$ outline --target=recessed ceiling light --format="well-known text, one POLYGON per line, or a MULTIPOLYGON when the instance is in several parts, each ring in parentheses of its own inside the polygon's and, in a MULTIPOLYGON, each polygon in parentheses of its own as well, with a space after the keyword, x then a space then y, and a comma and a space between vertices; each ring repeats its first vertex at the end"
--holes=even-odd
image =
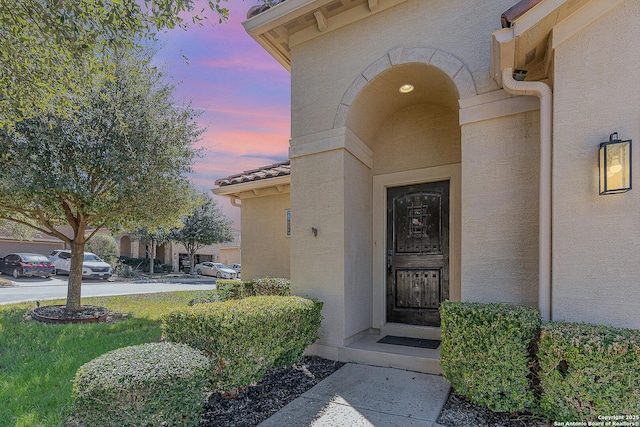
POLYGON ((412 92, 415 88, 412 84, 403 84, 399 89, 400 92, 404 94, 412 92))

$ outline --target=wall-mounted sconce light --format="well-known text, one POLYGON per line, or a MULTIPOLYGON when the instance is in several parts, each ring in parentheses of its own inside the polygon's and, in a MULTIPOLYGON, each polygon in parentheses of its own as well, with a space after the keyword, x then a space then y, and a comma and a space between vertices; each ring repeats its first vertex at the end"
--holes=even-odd
POLYGON ((318 231, 318 229, 314 227, 311 228, 311 229, 314 236, 315 237, 317 237, 318 231))
POLYGON ((619 140, 617 131, 610 135, 608 142, 601 143, 599 147, 599 194, 615 194, 629 191, 632 187, 631 174, 632 144, 632 140, 619 140))

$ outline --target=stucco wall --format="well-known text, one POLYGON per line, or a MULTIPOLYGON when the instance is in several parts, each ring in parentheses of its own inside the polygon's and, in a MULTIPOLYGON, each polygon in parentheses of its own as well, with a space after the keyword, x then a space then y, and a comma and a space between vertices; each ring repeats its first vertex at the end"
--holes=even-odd
POLYGON ((345 295, 345 339, 366 330, 371 326, 371 306, 372 288, 371 284, 372 214, 371 172, 369 168, 349 153, 344 154, 345 181, 349 183, 345 189, 345 219, 344 231, 345 275, 344 279, 345 295))
POLYGON ((640 267, 638 251, 640 247, 640 184, 638 172, 640 168, 640 87, 637 76, 640 65, 640 24, 640 1, 627 1, 562 44, 555 51, 554 105, 553 246, 553 301, 552 314, 554 320, 580 321, 636 328, 640 328, 640 267), (618 132, 621 139, 633 139, 633 189, 627 194, 598 196, 598 144, 607 140, 611 132, 618 132))
POLYGON ((514 0, 497 0, 489 2, 471 2, 464 0, 409 0, 387 10, 291 48, 292 108, 292 138, 332 128, 337 108, 345 92, 358 75, 377 59, 395 47, 433 47, 447 52, 459 58, 472 73, 478 93, 496 90, 498 85, 489 77, 490 49, 490 33, 500 27, 500 14, 518 1, 514 0))
POLYGON ((320 344, 342 346, 345 328, 345 252, 344 234, 345 226, 345 183, 344 156, 348 154, 343 150, 334 150, 314 155, 292 158, 291 197, 292 221, 291 254, 292 259, 291 270, 292 292, 297 295, 315 297, 324 302, 323 314, 324 318, 320 332, 320 344), (317 237, 312 234, 312 227, 317 229, 317 237))
MULTIPOLYGON (((378 264, 385 265, 385 259, 373 260, 373 237, 372 177, 446 165, 460 164, 462 156, 456 84, 452 79, 458 70, 471 71, 475 84, 470 89, 473 93, 497 90, 497 85, 488 75, 490 52, 489 34, 500 26, 499 15, 513 4, 513 0, 492 2, 490 6, 460 1, 433 1, 410 0, 383 12, 292 47, 292 197, 293 227, 291 276, 295 294, 316 296, 325 302, 323 325, 320 344, 342 347, 353 336, 372 327, 374 317, 384 317, 374 302, 379 294, 386 295, 383 283, 373 283, 372 271, 378 264), (432 63, 421 59, 416 63, 398 65, 378 74, 369 66, 398 47, 407 48, 407 54, 416 53, 409 48, 432 47, 443 63, 432 63), (406 73, 423 85, 413 94, 397 100, 399 82, 406 73), (336 114, 346 92, 354 95, 346 121, 346 130, 336 123, 336 114), (359 143, 340 147, 339 139, 354 134, 359 143), (360 88, 351 85, 366 70, 369 82, 360 88), (318 237, 312 236, 311 227, 318 228, 318 237), (476 34, 488 34, 485 40, 476 34)), ((459 299, 459 258, 457 251, 454 258, 455 281, 453 294, 459 299)), ((458 194, 453 210, 457 214, 460 206, 458 194)), ((459 220, 453 226, 459 237, 459 220)))
POLYGON ((451 111, 437 105, 429 104, 421 104, 407 107, 390 116, 381 127, 372 146, 374 153, 372 174, 376 175, 448 164, 459 163, 461 158, 460 133, 457 111, 451 111))
POLYGON ((241 248, 237 247, 232 247, 228 248, 220 248, 220 262, 226 265, 241 263, 241 248))
POLYGON ((467 301, 490 302, 530 305, 537 305, 538 231, 539 111, 526 113, 468 124, 462 127, 462 165, 462 299, 467 301))
POLYGON ((282 194, 242 199, 242 255, 243 261, 241 277, 246 280, 269 276, 290 278, 290 238, 286 236, 286 217, 285 210, 290 207, 290 196, 287 192, 282 194))

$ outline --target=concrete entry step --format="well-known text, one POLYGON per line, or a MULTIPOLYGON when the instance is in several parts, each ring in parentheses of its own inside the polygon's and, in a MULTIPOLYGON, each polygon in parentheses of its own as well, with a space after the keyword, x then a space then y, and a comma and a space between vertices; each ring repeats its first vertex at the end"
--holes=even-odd
POLYGON ((392 323, 388 323, 380 328, 380 335, 382 336, 389 335, 424 339, 441 340, 441 328, 439 327, 420 326, 392 323))
POLYGON ((443 375, 443 372, 440 366, 440 346, 435 349, 428 349, 380 343, 377 342, 385 335, 376 335, 368 335, 340 349, 340 360, 348 362, 353 362, 375 366, 396 368, 428 374, 443 375))
POLYGON ((407 427, 428 427, 437 426, 435 422, 449 394, 450 386, 442 377, 395 369, 353 364, 349 363, 289 404, 283 409, 261 424, 260 427, 304 426, 319 427, 374 427, 400 426, 407 427))

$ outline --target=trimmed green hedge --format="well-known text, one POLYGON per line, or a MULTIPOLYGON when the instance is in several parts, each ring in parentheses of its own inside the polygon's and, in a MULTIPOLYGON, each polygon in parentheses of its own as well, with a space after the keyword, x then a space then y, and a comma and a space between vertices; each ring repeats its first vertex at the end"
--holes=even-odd
POLYGON ((233 280, 227 279, 218 279, 216 282, 216 287, 217 299, 220 301, 226 301, 232 299, 239 299, 257 295, 256 294, 253 288, 253 283, 248 281, 233 280))
POLYGON ((199 305, 173 311, 162 318, 163 337, 167 340, 184 343, 201 350, 211 357, 214 363, 213 385, 217 390, 228 390, 246 386, 261 379, 267 369, 273 367, 288 366, 298 362, 302 359, 305 348, 317 340, 321 319, 322 302, 299 297, 258 296, 199 305))
POLYGON ((290 296, 290 280, 283 278, 272 278, 266 277, 250 281, 228 280, 219 280, 216 282, 217 294, 217 300, 224 301, 231 299, 238 299, 253 296, 290 296))
POLYGON ((487 304, 444 301, 440 307, 442 340, 441 357, 441 366, 445 373, 445 377, 452 385, 456 392, 466 397, 473 402, 499 412, 530 411, 536 407, 536 400, 530 384, 530 364, 532 360, 532 347, 541 324, 539 312, 536 308, 496 304, 487 304))
POLYGON ((218 279, 216 283, 216 291, 205 297, 199 297, 189 302, 190 306, 197 304, 224 301, 232 299, 239 299, 251 296, 290 296, 290 280, 282 278, 270 278, 266 277, 250 281, 242 281, 231 279, 218 279))
POLYGON ((543 413, 548 419, 562 421, 598 421, 598 416, 631 415, 640 415, 640 331, 634 330, 574 323, 550 323, 542 327, 539 345, 540 381, 543 391, 540 404, 543 413))
POLYGON ((269 295, 290 296, 290 280, 283 278, 274 278, 266 277, 264 278, 256 279, 253 283, 253 288, 257 295, 269 295))
POLYGON ((181 344, 165 343, 151 343, 118 349, 107 353, 83 365, 77 372, 73 381, 74 408, 78 418, 84 425, 97 427, 108 426, 118 427, 125 426, 198 426, 203 405, 206 401, 210 376, 211 364, 209 358, 197 350, 181 344))

